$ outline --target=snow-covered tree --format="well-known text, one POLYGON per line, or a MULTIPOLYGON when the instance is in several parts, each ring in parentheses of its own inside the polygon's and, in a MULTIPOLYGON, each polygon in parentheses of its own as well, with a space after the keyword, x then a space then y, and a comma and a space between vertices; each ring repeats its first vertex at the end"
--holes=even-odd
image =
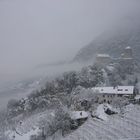
POLYGON ((45 120, 39 124, 43 124, 41 125, 42 131, 42 133, 40 135, 47 138, 47 137, 52 136, 58 131, 62 131, 62 135, 63 135, 68 132, 71 128, 71 121, 67 108, 60 106, 62 107, 58 107, 55 111, 53 117, 52 115, 52 120, 48 122, 49 121, 45 120))
POLYGON ((104 82, 103 72, 102 72, 101 68, 96 65, 92 65, 94 66, 85 67, 79 72, 78 81, 78 85, 79 85, 86 88, 93 87, 97 85, 99 85, 104 82))

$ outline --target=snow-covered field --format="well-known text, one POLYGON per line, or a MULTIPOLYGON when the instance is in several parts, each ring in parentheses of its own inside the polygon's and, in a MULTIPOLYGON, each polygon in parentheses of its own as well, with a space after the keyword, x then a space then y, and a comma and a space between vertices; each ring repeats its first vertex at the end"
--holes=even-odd
MULTIPOLYGON (((97 114, 99 118, 93 118, 90 116, 86 122, 75 131, 72 133, 66 136, 63 140, 140 140, 140 106, 131 104, 123 108, 123 113, 116 114, 112 115, 105 115, 102 109, 104 105, 100 105, 97 109, 96 116, 97 114)), ((50 122, 54 116, 54 112, 52 111, 44 111, 46 112, 36 114, 24 120, 22 120, 22 124, 19 123, 16 128, 16 131, 9 131, 5 132, 9 135, 10 140, 30 140, 30 137, 40 132, 39 127, 41 125, 41 121, 43 121, 50 122)), ((52 137, 49 138, 49 140, 62 140, 62 137, 59 138, 60 134, 57 134, 52 137)))
POLYGON ((122 115, 118 115, 108 116, 108 119, 104 121, 94 118, 89 118, 87 122, 77 130, 64 139, 65 140, 137 140, 135 139, 139 140, 140 138, 140 106, 134 105, 129 105, 124 109, 125 113, 122 115))
POLYGON ((20 121, 19 123, 13 131, 11 130, 6 132, 6 136, 7 134, 9 138, 9 140, 30 140, 30 138, 32 135, 36 135, 40 132, 40 128, 39 130, 41 123, 43 123, 43 121, 50 122, 53 118, 53 111, 49 110, 51 111, 47 111, 33 115, 28 118, 25 119, 20 121), (21 122, 23 123, 20 124, 20 122, 21 122))

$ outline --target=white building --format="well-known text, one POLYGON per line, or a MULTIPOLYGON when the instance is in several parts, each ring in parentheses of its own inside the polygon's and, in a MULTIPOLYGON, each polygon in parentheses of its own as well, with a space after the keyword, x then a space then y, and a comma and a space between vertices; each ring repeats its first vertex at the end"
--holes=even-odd
POLYGON ((98 98, 98 103, 112 103, 113 100, 120 99, 123 97, 132 97, 134 94, 134 86, 119 86, 115 87, 96 87, 92 88, 93 92, 97 94, 98 98))

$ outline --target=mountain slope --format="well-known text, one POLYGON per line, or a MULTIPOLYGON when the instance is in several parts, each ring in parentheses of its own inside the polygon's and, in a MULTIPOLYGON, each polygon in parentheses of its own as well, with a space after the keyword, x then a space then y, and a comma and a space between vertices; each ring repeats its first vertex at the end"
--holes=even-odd
POLYGON ((107 53, 116 57, 120 56, 120 55, 122 51, 126 46, 130 46, 133 48, 134 54, 137 59, 140 59, 139 57, 140 47, 140 22, 137 20, 129 19, 118 25, 110 28, 111 29, 106 31, 94 40, 88 45, 81 49, 75 57, 74 60, 80 62, 92 60, 94 58, 95 58, 96 53, 107 53))
POLYGON ((108 115, 109 119, 108 121, 104 121, 93 118, 89 118, 88 121, 77 130, 64 139, 65 140, 93 140, 91 139, 100 140, 119 140, 135 138, 139 138, 140 136, 140 120, 138 119, 140 115, 140 107, 136 105, 128 105, 126 109, 125 107, 125 111, 124 115, 119 115, 109 116, 108 115))

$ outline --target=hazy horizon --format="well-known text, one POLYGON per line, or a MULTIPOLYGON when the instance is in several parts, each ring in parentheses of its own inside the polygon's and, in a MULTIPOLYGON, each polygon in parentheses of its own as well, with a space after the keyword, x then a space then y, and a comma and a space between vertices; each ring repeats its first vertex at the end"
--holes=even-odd
POLYGON ((131 16, 139 12, 139 3, 137 0, 131 1, 133 0, 105 0, 107 1, 99 0, 59 0, 55 1, 49 0, 41 0, 43 1, 35 0, 0 0, 0 20, 1 18, 0 27, 0 84, 3 84, 7 82, 16 80, 28 75, 37 65, 72 59, 78 51, 81 48, 87 44, 100 34, 106 29, 111 27, 114 24, 122 19, 127 16, 131 16))

